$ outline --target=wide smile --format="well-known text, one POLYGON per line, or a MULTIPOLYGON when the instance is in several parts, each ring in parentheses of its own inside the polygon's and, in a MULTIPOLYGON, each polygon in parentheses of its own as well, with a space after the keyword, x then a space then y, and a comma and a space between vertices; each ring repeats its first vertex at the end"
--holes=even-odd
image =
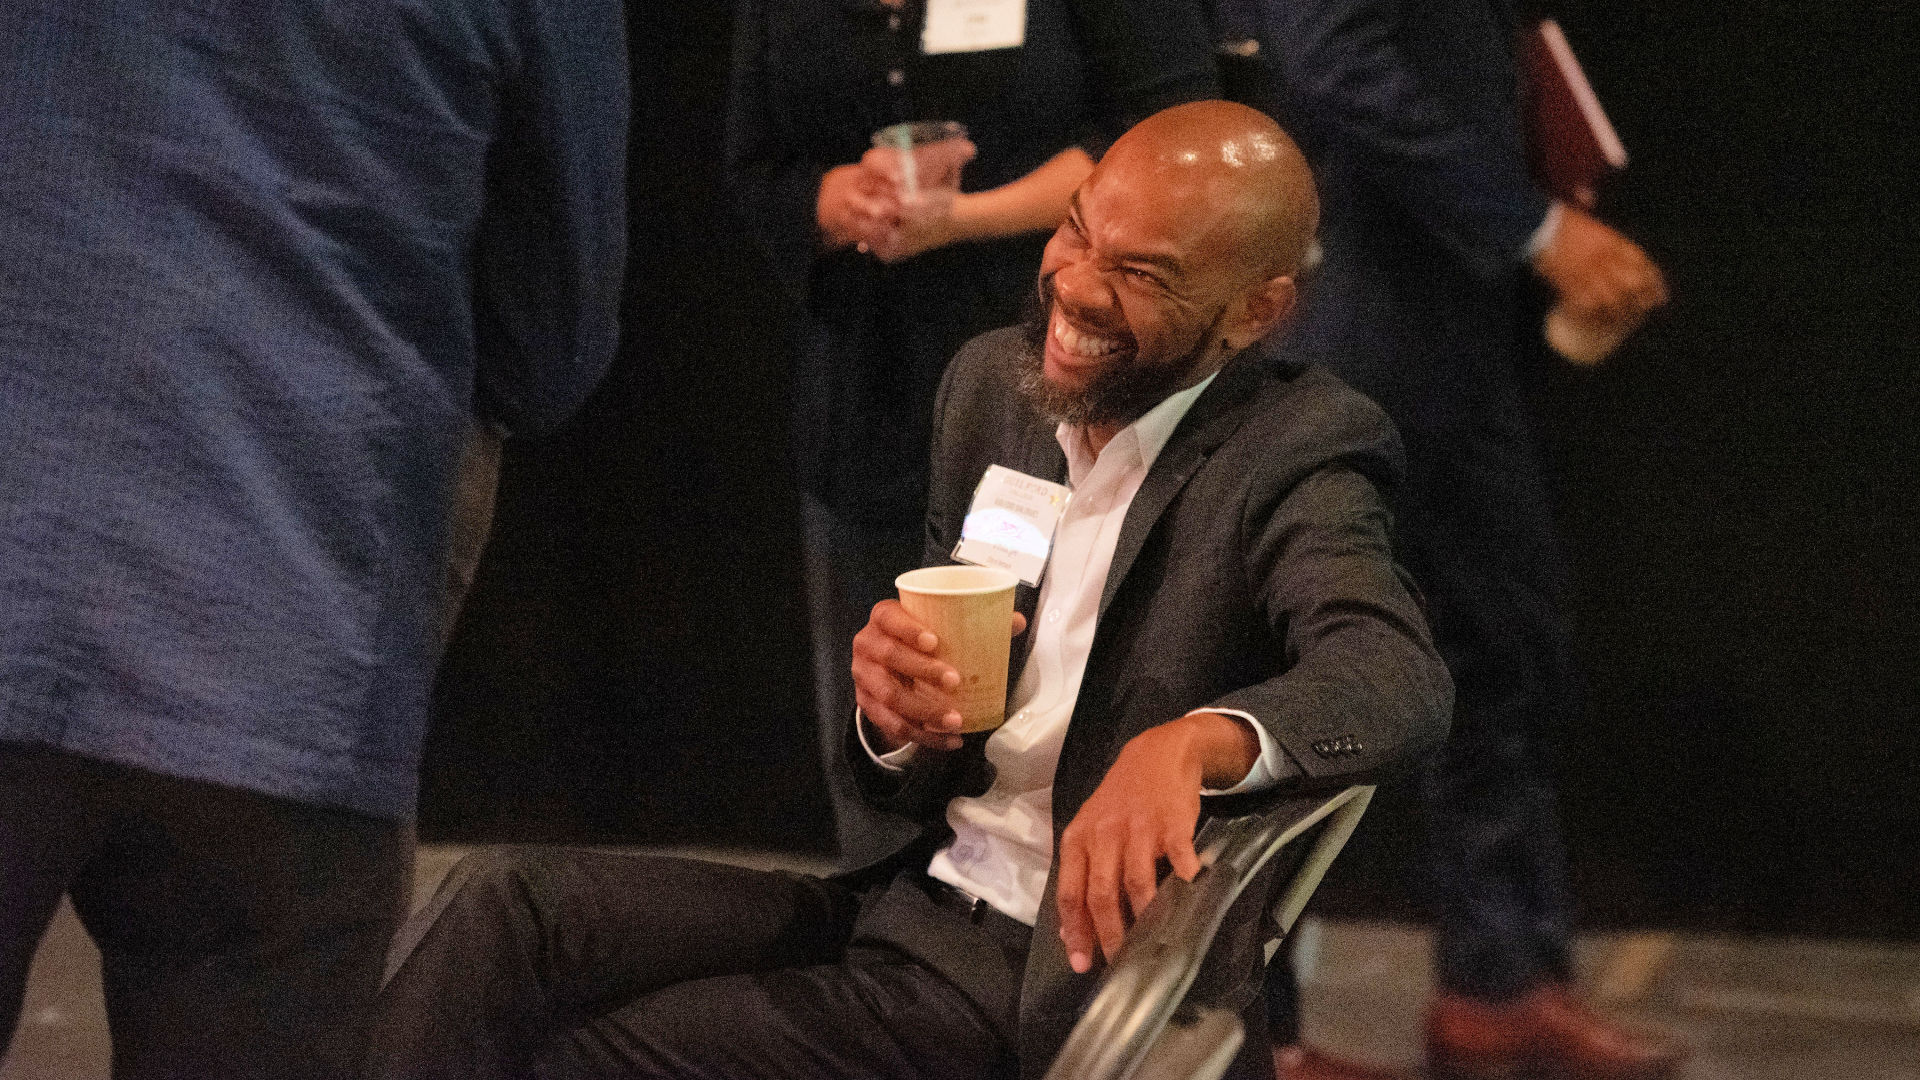
POLYGON ((1103 365, 1116 355, 1129 350, 1130 346, 1126 338, 1092 331, 1074 324, 1064 315, 1056 303, 1049 322, 1046 345, 1046 357, 1050 364, 1067 369, 1098 367, 1103 365))

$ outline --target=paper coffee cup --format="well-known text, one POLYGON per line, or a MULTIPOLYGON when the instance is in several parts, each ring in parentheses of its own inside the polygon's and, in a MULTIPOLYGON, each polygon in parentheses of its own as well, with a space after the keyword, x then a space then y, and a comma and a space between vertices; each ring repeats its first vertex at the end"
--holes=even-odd
POLYGON ((936 657, 955 668, 961 678, 960 685, 950 692, 962 717, 962 733, 992 730, 1004 722, 1016 576, 998 568, 954 565, 918 569, 901 575, 896 580, 902 606, 937 637, 936 657))

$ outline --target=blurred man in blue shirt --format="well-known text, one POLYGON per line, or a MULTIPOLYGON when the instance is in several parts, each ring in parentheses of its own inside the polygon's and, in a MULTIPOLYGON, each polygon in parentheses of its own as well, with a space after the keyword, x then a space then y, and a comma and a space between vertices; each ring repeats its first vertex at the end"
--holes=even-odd
POLYGON ((101 947, 117 1076, 334 1076, 358 1056, 358 1024, 406 890, 418 755, 438 648, 438 613, 457 451, 477 417, 516 433, 555 425, 591 391, 612 355, 624 244, 626 73, 621 5, 608 0, 347 0, 7 0, 0 18, 0 1035, 12 1032, 29 959, 63 891, 101 947))

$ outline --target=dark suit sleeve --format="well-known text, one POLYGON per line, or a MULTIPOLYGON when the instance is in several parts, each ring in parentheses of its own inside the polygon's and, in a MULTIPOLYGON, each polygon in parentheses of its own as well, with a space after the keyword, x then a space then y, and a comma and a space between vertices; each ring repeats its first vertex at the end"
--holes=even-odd
MULTIPOLYGON (((1465 116, 1424 80, 1401 46, 1402 10, 1397 0, 1267 0, 1265 37, 1272 42, 1293 115, 1323 130, 1364 163, 1364 174, 1403 210, 1488 276, 1507 272, 1523 257, 1525 244, 1544 219, 1549 203, 1530 178, 1518 138, 1486 128, 1487 118, 1465 116)), ((1487 78, 1511 77, 1490 71, 1487 78)))
POLYGON ((1312 474, 1288 491, 1275 508, 1252 499, 1244 526, 1252 588, 1262 611, 1285 645, 1287 665, 1282 674, 1210 702, 1210 707, 1242 710, 1256 717, 1311 781, 1359 783, 1434 746, 1445 736, 1453 688, 1407 583, 1392 560, 1388 513, 1375 487, 1358 471, 1335 463, 1312 474))
POLYGON ((949 407, 956 392, 954 385, 960 374, 976 365, 974 357, 981 345, 977 339, 965 346, 943 374, 935 399, 932 417, 928 506, 924 521, 922 567, 952 563, 951 553, 959 541, 961 528, 970 502, 972 489, 958 472, 957 455, 951 452, 952 433, 948 431, 949 407))
MULTIPOLYGON (((966 398, 980 391, 982 369, 990 359, 987 334, 964 346, 943 376, 935 401, 933 420, 932 470, 922 565, 944 565, 953 561, 950 557, 973 490, 965 478, 972 459, 959 452, 960 433, 952 429, 950 409, 956 398, 966 398)), ((902 771, 889 771, 875 763, 861 744, 850 719, 842 741, 842 750, 862 797, 875 808, 931 823, 941 819, 958 777, 981 752, 977 745, 951 753, 921 747, 902 771)))
POLYGON ((1218 97, 1220 92, 1210 38, 1201 5, 1194 0, 1073 0, 1073 11, 1090 56, 1095 78, 1095 113, 1079 131, 1076 143, 1097 160, 1120 135, 1144 118, 1172 105, 1218 97))
POLYGON ((804 300, 807 283, 821 244, 816 220, 818 192, 828 164, 808 158, 780 135, 780 127, 768 100, 764 5, 758 0, 739 0, 735 8, 730 84, 725 125, 726 176, 747 226, 770 260, 774 274, 795 300, 804 300))
POLYGON ((524 9, 517 68, 503 89, 497 135, 489 154, 488 189, 473 244, 478 394, 482 413, 517 434, 547 431, 571 416, 598 384, 615 352, 625 253, 626 160, 629 91, 623 7, 611 0, 585 0, 560 6, 537 0, 524 9))

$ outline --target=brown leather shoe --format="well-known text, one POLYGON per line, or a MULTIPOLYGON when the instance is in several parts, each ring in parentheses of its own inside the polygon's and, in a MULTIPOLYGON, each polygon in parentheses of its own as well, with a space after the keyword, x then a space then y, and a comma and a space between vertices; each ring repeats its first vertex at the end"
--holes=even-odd
POLYGON ((1442 995, 1435 1000, 1427 1016, 1428 1061, 1435 1080, 1650 1080, 1670 1080, 1686 1055, 1686 1048, 1671 1038, 1633 1031, 1595 1013, 1563 985, 1548 984, 1508 1003, 1488 1003, 1456 995, 1442 995))
POLYGON ((1301 1044, 1275 1046, 1273 1051, 1276 1080, 1409 1080, 1410 1074, 1363 1065, 1333 1057, 1301 1044))

